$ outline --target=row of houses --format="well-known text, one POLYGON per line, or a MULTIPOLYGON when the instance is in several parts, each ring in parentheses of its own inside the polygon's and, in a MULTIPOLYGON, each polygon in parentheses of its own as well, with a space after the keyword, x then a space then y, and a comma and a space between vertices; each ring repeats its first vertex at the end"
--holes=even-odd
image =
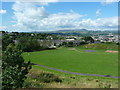
MULTIPOLYGON (((44 46, 50 48, 56 48, 56 46, 63 45, 61 44, 66 43, 73 42, 74 47, 75 46, 79 45, 81 41, 79 40, 72 39, 60 40, 42 40, 38 39, 37 41, 39 42, 40 46, 44 46)), ((16 45, 19 41, 18 40, 14 40, 14 41, 16 45)))
MULTIPOLYGON (((84 42, 84 40, 82 40, 82 37, 72 36, 65 36, 66 39, 64 40, 55 40, 51 39, 47 40, 42 40, 38 39, 38 41, 41 47, 42 46, 43 46, 51 48, 56 48, 56 46, 61 45, 65 42, 66 43, 72 42, 74 46, 80 45, 81 42, 84 42)), ((104 35, 92 36, 92 38, 93 38, 95 42, 94 43, 108 42, 111 42, 120 43, 120 38, 119 40, 118 35, 112 35, 111 33, 108 35, 104 35)), ((14 40, 15 43, 18 43, 18 40, 14 40)))
POLYGON ((79 40, 69 39, 65 39, 67 40, 38 40, 38 41, 40 44, 40 46, 44 46, 47 45, 45 46, 50 48, 51 46, 51 48, 57 46, 61 45, 65 42, 66 43, 73 42, 74 47, 75 46, 79 45, 81 41, 79 40))
POLYGON ((120 39, 118 35, 114 35, 111 33, 107 34, 109 35, 104 35, 92 36, 92 38, 96 41, 105 42, 109 42, 120 43, 120 39))

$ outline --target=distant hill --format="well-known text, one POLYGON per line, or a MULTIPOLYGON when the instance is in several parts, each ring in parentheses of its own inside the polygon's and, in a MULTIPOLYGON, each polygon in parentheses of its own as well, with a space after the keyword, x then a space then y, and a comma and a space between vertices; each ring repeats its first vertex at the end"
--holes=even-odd
POLYGON ((70 29, 66 30, 58 30, 58 32, 67 32, 71 31, 69 32, 74 31, 80 31, 84 32, 85 31, 89 31, 86 29, 75 29, 69 30, 70 29))
POLYGON ((59 35, 71 35, 84 36, 98 35, 106 35, 110 33, 114 34, 115 35, 119 34, 118 33, 118 32, 119 31, 115 30, 110 31, 112 30, 105 31, 95 30, 97 31, 92 30, 82 29, 72 29, 70 30, 69 28, 68 30, 64 30, 50 31, 43 31, 35 32, 37 31, 31 33, 45 33, 59 35))

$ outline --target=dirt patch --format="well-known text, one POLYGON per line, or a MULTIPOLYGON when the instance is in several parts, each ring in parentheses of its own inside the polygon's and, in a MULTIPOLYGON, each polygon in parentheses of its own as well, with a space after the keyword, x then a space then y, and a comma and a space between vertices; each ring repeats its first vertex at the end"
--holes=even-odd
POLYGON ((118 51, 108 50, 104 51, 110 53, 118 53, 118 51))
POLYGON ((71 48, 68 50, 76 50, 76 48, 71 48))

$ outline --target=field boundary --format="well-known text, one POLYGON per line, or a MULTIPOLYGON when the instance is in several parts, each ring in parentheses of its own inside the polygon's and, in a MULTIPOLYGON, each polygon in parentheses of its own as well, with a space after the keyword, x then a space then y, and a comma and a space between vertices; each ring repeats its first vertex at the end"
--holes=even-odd
POLYGON ((117 76, 105 75, 92 74, 80 73, 72 72, 58 69, 46 66, 38 64, 32 64, 38 66, 49 69, 62 72, 76 75, 91 76, 102 77, 117 78, 120 78, 120 77, 117 76))

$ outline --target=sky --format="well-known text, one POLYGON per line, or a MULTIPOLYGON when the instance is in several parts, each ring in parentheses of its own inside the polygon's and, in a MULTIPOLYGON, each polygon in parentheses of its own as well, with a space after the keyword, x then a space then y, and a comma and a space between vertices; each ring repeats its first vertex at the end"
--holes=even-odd
POLYGON ((117 30, 118 28, 118 3, 111 0, 111 2, 69 2, 58 2, 57 0, 53 0, 53 2, 18 2, 20 1, 14 2, 2 2, 2 7, 0 10, 0 14, 2 21, 1 23, 0 21, 0 32, 1 30, 8 31, 22 32, 41 31, 47 31, 66 30, 80 29, 97 30, 117 30))

